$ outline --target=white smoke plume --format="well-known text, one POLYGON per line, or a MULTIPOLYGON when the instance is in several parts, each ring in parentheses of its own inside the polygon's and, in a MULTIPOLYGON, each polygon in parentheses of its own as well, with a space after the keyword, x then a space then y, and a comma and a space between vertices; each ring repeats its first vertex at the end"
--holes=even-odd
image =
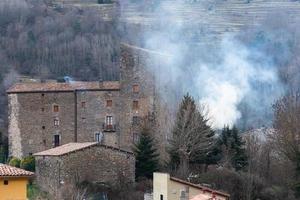
MULTIPOLYGON (((268 94, 270 97, 263 97, 269 99, 269 105, 262 105, 271 110, 270 104, 278 97, 281 92, 281 85, 277 73, 276 68, 269 63, 267 57, 262 55, 254 55, 249 49, 232 38, 224 38, 221 44, 222 62, 216 65, 212 65, 209 63, 199 63, 195 66, 198 70, 196 83, 197 89, 201 96, 200 102, 208 106, 212 119, 213 124, 215 128, 221 128, 225 125, 233 125, 242 117, 238 107, 241 102, 246 98, 257 95, 259 89, 255 88, 253 83, 258 83, 262 85, 272 85, 276 87, 277 93, 268 94), (252 59, 257 59, 259 56, 262 60, 258 62, 253 62, 252 59)), ((253 102, 251 103, 255 104, 258 102, 253 102)))
MULTIPOLYGON (((266 53, 262 50, 242 42, 238 38, 238 34, 223 34, 216 37, 211 37, 205 22, 198 22, 191 10, 190 15, 182 14, 188 7, 184 1, 173 1, 172 5, 167 1, 163 1, 152 15, 155 16, 152 22, 152 27, 148 29, 143 30, 144 40, 144 47, 150 49, 160 52, 163 56, 153 56, 149 61, 148 65, 156 76, 161 94, 165 98, 170 102, 176 100, 175 104, 179 102, 184 94, 189 93, 199 100, 199 103, 207 106, 213 127, 217 129, 224 127, 224 125, 233 125, 239 123, 244 120, 247 125, 252 127, 264 125, 270 125, 272 118, 272 110, 271 106, 278 97, 283 94, 284 88, 278 76, 278 68, 273 61, 273 57, 266 53)), ((196 6, 206 8, 207 4, 199 4, 196 6)))

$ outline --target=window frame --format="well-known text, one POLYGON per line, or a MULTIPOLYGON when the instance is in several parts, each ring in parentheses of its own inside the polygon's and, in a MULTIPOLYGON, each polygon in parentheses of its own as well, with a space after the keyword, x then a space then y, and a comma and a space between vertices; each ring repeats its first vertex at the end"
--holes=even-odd
POLYGON ((163 200, 164 199, 162 194, 160 194, 160 200, 163 200))
POLYGON ((54 126, 57 127, 60 125, 60 121, 59 118, 54 118, 54 126))
POLYGON ((139 116, 133 116, 132 119, 132 125, 139 125, 139 116))
POLYGON ((140 135, 138 133, 134 132, 133 132, 132 137, 132 141, 135 145, 136 144, 140 141, 140 135))
POLYGON ((110 98, 109 100, 106 100, 106 106, 107 108, 111 108, 113 106, 113 102, 110 98))
POLYGON ((59 105, 53 105, 53 112, 57 112, 55 113, 59 112, 60 108, 59 109, 59 105))
POLYGON ((113 116, 111 115, 107 115, 105 119, 105 122, 106 126, 111 125, 112 127, 113 123, 113 116))
POLYGON ((137 100, 133 100, 132 105, 133 110, 138 110, 139 108, 139 101, 137 100))
POLYGON ((95 135, 95 142, 99 142, 98 143, 102 142, 103 138, 103 133, 101 132, 96 132, 95 135))
POLYGON ((53 146, 56 147, 60 146, 61 142, 61 138, 60 134, 54 134, 53 137, 53 146), (56 137, 58 137, 58 145, 56 145, 56 137))

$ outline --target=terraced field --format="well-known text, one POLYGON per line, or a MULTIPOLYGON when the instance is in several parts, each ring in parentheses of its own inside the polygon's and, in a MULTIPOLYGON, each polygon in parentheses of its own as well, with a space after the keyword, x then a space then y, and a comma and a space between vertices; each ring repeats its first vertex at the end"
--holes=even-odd
POLYGON ((152 13, 150 8, 148 9, 141 9, 141 7, 133 4, 123 6, 122 19, 124 21, 131 24, 139 24, 152 26, 158 23, 162 18, 183 24, 187 26, 197 26, 199 31, 203 33, 209 33, 206 37, 213 37, 217 38, 224 33, 240 31, 243 27, 253 27, 258 26, 264 22, 267 18, 274 18, 274 21, 282 20, 279 13, 284 13, 286 17, 290 16, 291 21, 288 23, 294 23, 300 19, 300 1, 284 0, 251 0, 249 4, 246 0, 203 0, 198 3, 186 3, 180 4, 176 3, 176 0, 166 0, 161 4, 161 8, 158 13, 152 13))
MULTIPOLYGON (((131 0, 119 0, 120 4, 120 22, 123 22, 125 34, 134 35, 138 35, 146 29, 150 28, 159 30, 163 24, 167 22, 169 24, 176 23, 183 24, 187 37, 193 38, 194 42, 206 44, 221 39, 223 34, 237 32, 246 27, 254 27, 259 26, 267 20, 276 23, 284 18, 279 14, 284 12, 284 17, 289 19, 288 24, 294 24, 300 20, 300 1, 294 0, 186 0, 186 3, 178 3, 178 1, 182 2, 182 0, 164 0, 157 12, 153 11, 151 3, 140 5, 132 3, 127 3, 131 0), (199 1, 195 3, 188 3, 192 1, 199 1), (269 20, 269 18, 274 18, 269 20)), ((117 6, 113 4, 106 4, 98 5, 96 0, 53 0, 69 6, 74 6, 87 9, 95 9, 99 12, 99 16, 103 19, 109 21, 116 16, 117 6)), ((126 40, 130 42, 130 38, 122 38, 126 40)))

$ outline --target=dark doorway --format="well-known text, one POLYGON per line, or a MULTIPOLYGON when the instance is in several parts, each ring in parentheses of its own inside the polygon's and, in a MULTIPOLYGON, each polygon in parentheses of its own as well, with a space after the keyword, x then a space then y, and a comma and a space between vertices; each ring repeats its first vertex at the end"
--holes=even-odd
POLYGON ((56 147, 60 145, 60 136, 58 135, 54 135, 54 147, 56 147))

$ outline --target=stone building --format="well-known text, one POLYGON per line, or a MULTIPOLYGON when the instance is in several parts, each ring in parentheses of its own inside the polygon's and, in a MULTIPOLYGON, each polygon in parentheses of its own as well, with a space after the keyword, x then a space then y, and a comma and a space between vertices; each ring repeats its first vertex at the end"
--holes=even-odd
POLYGON ((63 82, 65 83, 53 82, 17 83, 8 89, 9 125, 8 129, 9 139, 9 156, 22 157, 58 146, 72 142, 89 142, 100 141, 106 145, 131 150, 132 143, 138 140, 140 129, 139 123, 142 118, 154 112, 155 96, 154 77, 148 72, 144 61, 146 56, 144 52, 126 45, 122 45, 121 52, 120 76, 119 81, 99 82, 63 82))
POLYGON ((48 192, 54 199, 63 199, 61 195, 65 192, 64 190, 83 182, 97 183, 106 184, 110 186, 119 184, 121 182, 126 183, 130 183, 134 182, 135 176, 135 159, 133 153, 107 146, 94 142, 88 142, 86 143, 71 143, 34 154, 36 161, 36 180, 41 190, 48 192))

